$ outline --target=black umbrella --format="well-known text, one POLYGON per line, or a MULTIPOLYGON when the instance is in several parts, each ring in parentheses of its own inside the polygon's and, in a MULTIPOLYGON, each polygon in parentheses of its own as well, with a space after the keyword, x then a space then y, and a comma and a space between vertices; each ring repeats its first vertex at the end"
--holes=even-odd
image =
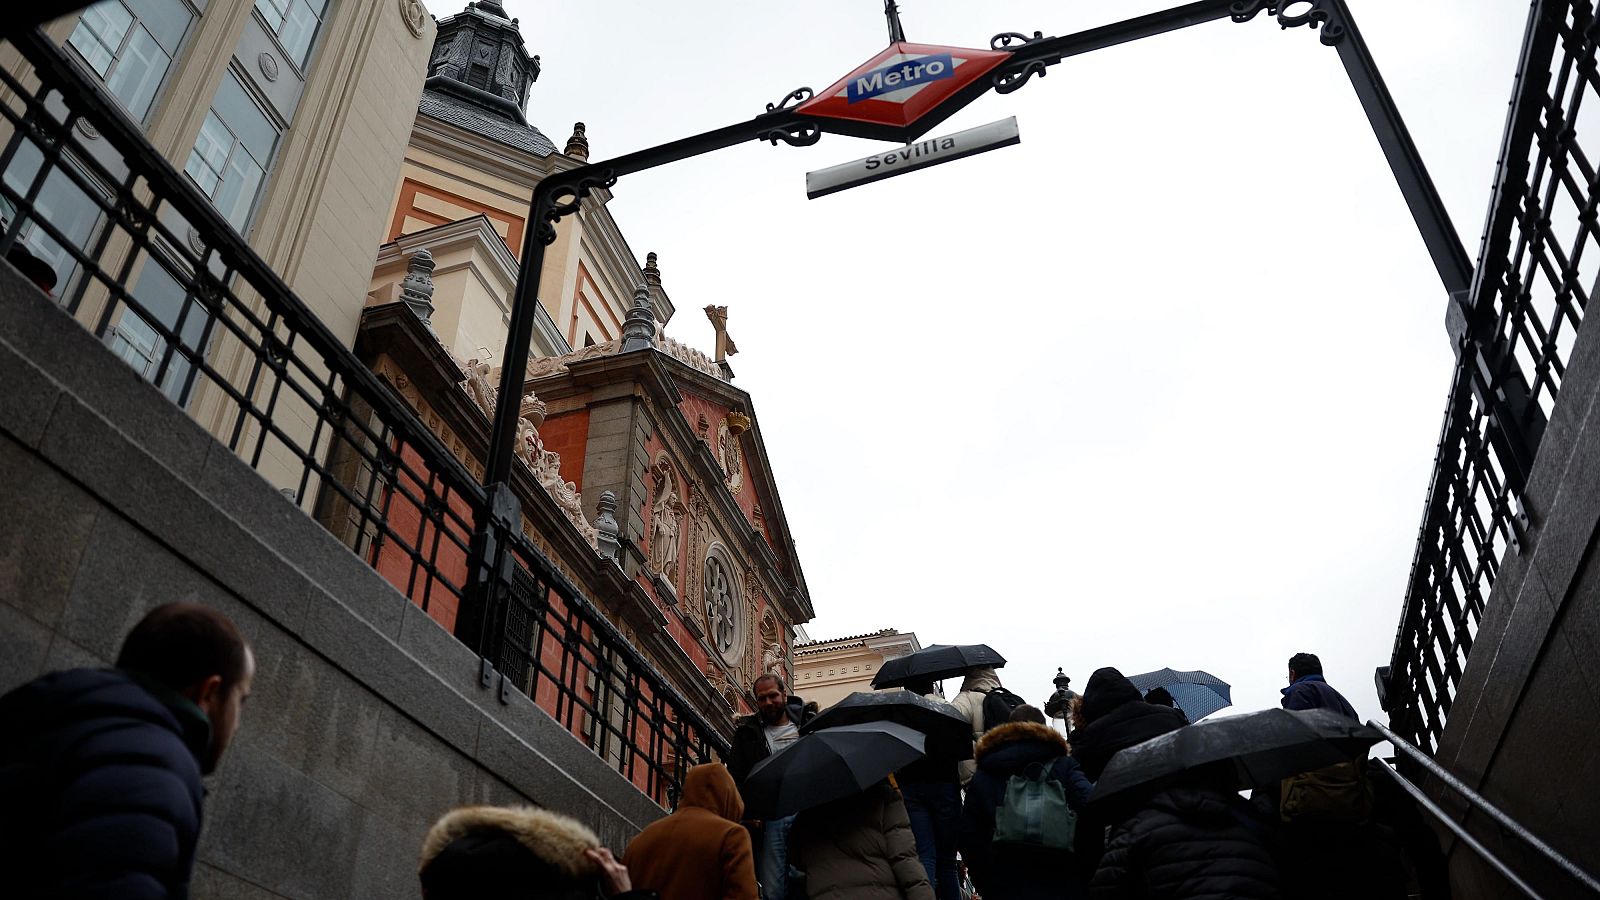
POLYGON ((1006 664, 1006 659, 987 645, 935 645, 885 662, 872 680, 872 687, 879 688, 902 686, 912 681, 925 680, 933 681, 962 674, 973 668, 984 667, 1000 668, 1006 664))
POLYGON ((756 764, 741 787, 748 816, 763 819, 779 818, 863 791, 924 754, 924 735, 902 725, 884 722, 840 726, 802 736, 791 745, 756 764))
POLYGON ((971 721, 949 704, 928 699, 906 690, 854 692, 829 708, 800 728, 802 735, 839 726, 877 722, 890 722, 906 726, 925 735, 927 739, 926 749, 929 756, 952 760, 965 760, 974 757, 971 721))
POLYGON ((1141 792, 1176 783, 1191 769, 1207 766, 1215 776, 1210 783, 1235 789, 1271 786, 1285 777, 1361 758, 1372 744, 1383 739, 1378 731, 1328 709, 1299 711, 1272 709, 1202 722, 1170 732, 1114 754, 1091 794, 1091 803, 1101 804, 1139 796, 1141 792))

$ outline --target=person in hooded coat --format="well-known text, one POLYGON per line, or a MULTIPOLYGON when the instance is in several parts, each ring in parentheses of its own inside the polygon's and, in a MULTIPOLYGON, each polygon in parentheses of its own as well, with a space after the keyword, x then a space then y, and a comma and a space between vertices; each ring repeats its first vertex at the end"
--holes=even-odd
POLYGON ((692 767, 686 775, 676 812, 647 826, 627 847, 623 859, 633 883, 657 892, 661 900, 757 900, 758 892, 750 832, 740 824, 744 806, 735 782, 725 766, 717 762, 692 767))
POLYGON ((591 830, 571 818, 550 811, 528 807, 473 807, 456 808, 437 821, 426 835, 420 856, 418 875, 424 900, 591 900, 597 896, 620 900, 656 900, 654 891, 632 889, 628 870, 605 849, 591 830))
MULTIPOLYGON (((1185 726, 1188 722, 1176 709, 1147 703, 1136 686, 1113 666, 1095 670, 1088 682, 1075 715, 1083 722, 1070 734, 1071 753, 1090 781, 1097 781, 1116 752, 1185 726)), ((1092 809, 1078 821, 1075 846, 1079 874, 1085 885, 1092 878, 1104 851, 1106 827, 1111 824, 1100 811, 1092 809)))
MULTIPOLYGON (((968 671, 956 696, 950 701, 952 706, 971 722, 974 743, 980 739, 985 731, 983 708, 986 695, 991 691, 1002 686, 997 673, 993 667, 979 667, 968 671)), ((977 769, 974 759, 960 762, 959 771, 962 787, 967 786, 977 769)))
POLYGON ((916 847, 905 807, 897 791, 885 780, 861 792, 798 813, 789 836, 789 864, 802 873, 808 900, 934 900, 934 894, 916 847))
POLYGON ((1279 900, 1278 873, 1263 830, 1248 802, 1220 783, 1220 769, 1217 773, 1197 772, 1185 783, 1160 790, 1112 827, 1110 840, 1090 887, 1092 900, 1279 900))
POLYGON ((1092 787, 1070 755, 1066 739, 1045 724, 1043 713, 1029 705, 1014 709, 1012 721, 987 732, 976 746, 977 771, 967 789, 961 826, 960 849, 974 883, 985 900, 1071 900, 1087 896, 1081 881, 1074 875, 1070 853, 993 845, 996 813, 1004 803, 1007 783, 1013 775, 1025 775, 1035 764, 1048 767, 1051 776, 1064 787, 1069 809, 1083 811, 1092 787))

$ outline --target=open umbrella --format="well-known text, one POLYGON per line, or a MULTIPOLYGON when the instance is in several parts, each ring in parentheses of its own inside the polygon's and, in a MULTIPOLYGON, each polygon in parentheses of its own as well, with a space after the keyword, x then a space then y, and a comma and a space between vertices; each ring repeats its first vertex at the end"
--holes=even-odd
POLYGON ((1129 677, 1130 681, 1144 694, 1158 687, 1165 688, 1191 722, 1195 722, 1231 704, 1231 689, 1229 684, 1204 671, 1176 671, 1167 667, 1159 670, 1129 677))
POLYGON ((975 667, 1004 667, 1006 659, 986 644, 971 645, 934 645, 912 653, 886 661, 872 680, 872 686, 877 689, 899 686, 918 680, 934 681, 962 674, 975 667))
POLYGON ((840 726, 876 722, 890 722, 906 726, 927 736, 926 749, 929 756, 952 760, 972 759, 974 751, 971 722, 950 704, 930 700, 906 690, 855 692, 827 709, 799 729, 803 735, 840 726))
POLYGON ((1269 786, 1288 776, 1360 758, 1370 746, 1383 738, 1379 731, 1325 708, 1300 711, 1271 709, 1199 723, 1173 731, 1115 753, 1095 786, 1089 802, 1096 804, 1114 803, 1178 781, 1191 769, 1207 766, 1232 789, 1269 786))
POLYGON ((802 736, 787 748, 764 759, 751 770, 741 790, 746 803, 746 815, 766 819, 778 818, 865 790, 924 754, 924 735, 905 726, 885 721, 835 727, 802 736))

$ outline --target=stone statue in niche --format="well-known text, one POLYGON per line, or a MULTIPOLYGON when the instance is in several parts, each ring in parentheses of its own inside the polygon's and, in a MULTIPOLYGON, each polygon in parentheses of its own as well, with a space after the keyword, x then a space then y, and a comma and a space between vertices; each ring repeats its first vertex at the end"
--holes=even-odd
POLYGON ((650 568, 671 584, 676 583, 678 573, 679 539, 684 508, 678 492, 678 479, 664 453, 660 454, 651 470, 654 483, 655 501, 652 508, 652 526, 650 548, 650 568))
POLYGON ((787 680, 787 674, 781 645, 775 642, 766 644, 762 654, 762 674, 775 674, 787 680))
POLYGON ((736 432, 730 429, 730 424, 726 420, 719 424, 717 436, 717 448, 718 458, 726 476, 726 483, 730 492, 736 495, 742 490, 742 458, 736 432))

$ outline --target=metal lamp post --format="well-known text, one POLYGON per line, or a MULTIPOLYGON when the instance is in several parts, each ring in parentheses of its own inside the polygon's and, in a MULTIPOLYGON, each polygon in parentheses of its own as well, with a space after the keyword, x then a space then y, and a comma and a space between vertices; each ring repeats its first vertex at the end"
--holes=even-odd
POLYGON ((1058 667, 1058 674, 1052 679, 1056 689, 1045 704, 1045 713, 1050 717, 1062 721, 1064 734, 1070 732, 1070 718, 1071 703, 1078 696, 1069 689, 1070 677, 1065 675, 1063 668, 1058 667))

